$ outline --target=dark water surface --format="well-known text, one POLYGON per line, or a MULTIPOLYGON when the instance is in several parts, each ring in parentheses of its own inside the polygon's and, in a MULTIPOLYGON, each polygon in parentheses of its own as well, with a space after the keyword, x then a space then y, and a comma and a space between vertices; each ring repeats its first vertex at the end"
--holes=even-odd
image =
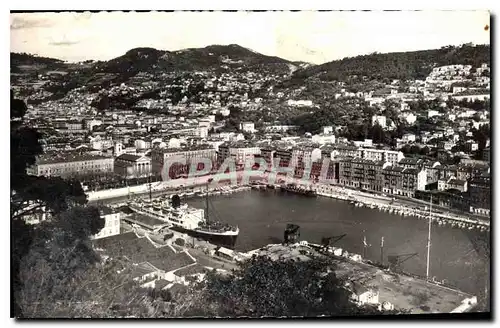
MULTIPOLYGON (((346 202, 322 197, 312 198, 275 191, 251 191, 210 197, 210 215, 228 223, 239 226, 240 232, 236 245, 236 250, 247 251, 258 248, 270 243, 278 243, 282 241, 286 223, 294 223, 300 226, 301 240, 320 243, 322 237, 328 237, 348 234, 335 245, 352 253, 363 254, 363 235, 367 240, 366 258, 376 261, 380 261, 380 240, 384 236, 384 260, 387 264, 387 255, 400 255, 417 252, 418 256, 412 258, 402 264, 403 270, 425 276, 426 268, 428 222, 414 217, 405 217, 367 208, 357 208, 346 202)), ((464 230, 447 226, 439 226, 433 223, 430 269, 430 275, 441 281, 445 279, 449 283, 466 292, 477 294, 483 291, 490 275, 484 270, 489 264, 489 259, 483 253, 476 250, 471 239, 483 239, 484 232, 464 230)), ((187 200, 189 204, 199 208, 205 208, 205 200, 201 198, 187 200)))

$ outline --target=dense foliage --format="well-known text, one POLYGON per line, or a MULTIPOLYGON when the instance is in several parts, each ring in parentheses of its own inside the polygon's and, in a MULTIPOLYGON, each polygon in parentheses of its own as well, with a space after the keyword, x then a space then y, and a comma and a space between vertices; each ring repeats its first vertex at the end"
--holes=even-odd
POLYGON ((345 80, 351 76, 356 75, 360 77, 365 76, 371 79, 400 79, 404 80, 411 79, 424 79, 430 72, 434 66, 441 66, 457 64, 471 65, 477 67, 484 63, 490 63, 490 45, 464 45, 459 47, 448 46, 440 49, 416 51, 412 52, 389 53, 385 54, 375 53, 367 55, 346 58, 311 67, 301 70, 295 72, 292 81, 300 82, 309 77, 316 76, 323 80, 345 80))
POLYGON ((192 71, 220 69, 221 65, 226 64, 230 67, 240 67, 245 71, 249 70, 256 71, 262 69, 263 65, 270 65, 280 72, 287 72, 289 68, 285 65, 289 62, 279 57, 266 56, 234 44, 225 46, 219 45, 214 45, 203 48, 196 48, 173 52, 154 49, 155 48, 138 48, 132 49, 122 56, 118 57, 107 62, 98 63, 95 68, 97 71, 109 73, 118 73, 132 76, 140 72, 155 72, 159 70, 164 72, 181 71, 192 71), (231 60, 225 61, 220 59, 226 58, 231 60))
POLYGON ((59 215, 77 205, 85 204, 87 200, 80 183, 76 181, 66 181, 60 178, 29 176, 26 169, 36 161, 36 156, 41 154, 43 150, 40 141, 41 134, 35 129, 24 124, 23 118, 26 113, 26 105, 21 101, 14 98, 13 92, 11 92, 11 152, 10 156, 11 166, 10 176, 11 186, 11 257, 12 261, 11 270, 13 293, 13 306, 11 312, 12 316, 23 317, 19 296, 21 291, 32 282, 22 279, 20 268, 21 262, 35 246, 33 242, 36 234, 41 234, 33 226, 27 225, 24 220, 25 217, 34 215, 42 210, 55 218, 55 222, 64 222, 67 231, 77 233, 81 238, 86 237, 102 228, 99 213, 91 209, 80 210, 72 214, 77 216, 77 220, 69 221, 64 217, 58 221, 59 215), (87 228, 81 226, 87 224, 87 228))
POLYGON ((351 300, 351 292, 344 287, 344 281, 335 275, 335 265, 324 258, 313 258, 308 261, 280 260, 272 260, 264 256, 259 256, 245 262, 236 270, 229 275, 223 275, 212 272, 208 274, 206 279, 197 286, 194 300, 201 300, 190 304, 181 315, 187 316, 228 317, 296 317, 343 316, 374 314, 381 314, 378 310, 370 306, 360 307, 351 300))

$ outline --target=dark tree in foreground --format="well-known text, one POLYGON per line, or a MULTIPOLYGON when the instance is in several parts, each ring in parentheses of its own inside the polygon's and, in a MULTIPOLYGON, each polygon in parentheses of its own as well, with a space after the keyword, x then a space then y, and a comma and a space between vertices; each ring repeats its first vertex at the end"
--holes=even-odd
MULTIPOLYGON (((240 268, 231 275, 222 275, 215 273, 209 273, 204 281, 197 286, 198 292, 190 296, 191 303, 184 312, 176 314, 184 316, 235 317, 292 317, 345 316, 371 314, 383 314, 375 308, 367 306, 361 307, 350 300, 351 292, 344 288, 344 281, 335 276, 335 266, 326 259, 322 258, 314 258, 308 261, 302 261, 282 260, 274 261, 264 257, 256 257, 242 264, 240 268)), ((394 310, 390 314, 397 314, 394 310)))
POLYGON ((20 265, 22 258, 28 254, 32 246, 34 235, 34 229, 23 221, 25 217, 34 215, 43 210, 54 216, 68 209, 73 205, 87 203, 86 196, 79 181, 68 181, 58 178, 48 178, 27 175, 27 168, 36 163, 36 156, 42 154, 43 150, 40 142, 41 134, 35 129, 29 126, 24 122, 23 118, 27 110, 26 104, 22 101, 14 98, 13 92, 11 92, 11 149, 10 160, 11 168, 10 172, 11 192, 11 257, 12 261, 11 272, 13 291, 13 305, 11 309, 11 316, 22 317, 22 311, 15 296, 23 286, 31 282, 22 280, 20 276, 20 265))

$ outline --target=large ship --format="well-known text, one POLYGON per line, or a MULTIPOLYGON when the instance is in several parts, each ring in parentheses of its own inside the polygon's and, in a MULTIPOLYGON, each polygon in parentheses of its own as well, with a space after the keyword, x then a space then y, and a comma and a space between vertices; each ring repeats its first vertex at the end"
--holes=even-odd
POLYGON ((239 228, 216 220, 209 220, 208 193, 208 186, 207 184, 206 201, 206 210, 191 207, 186 204, 182 204, 179 195, 174 195, 170 198, 161 198, 145 200, 141 199, 135 199, 128 202, 129 208, 134 212, 161 220, 172 225, 170 229, 178 232, 185 233, 194 238, 205 240, 213 244, 233 249, 239 234, 239 228))
POLYGON ((295 193, 309 197, 316 197, 317 195, 316 191, 315 191, 310 187, 306 187, 298 186, 295 184, 288 184, 286 185, 282 185, 281 187, 281 191, 283 191, 295 193))

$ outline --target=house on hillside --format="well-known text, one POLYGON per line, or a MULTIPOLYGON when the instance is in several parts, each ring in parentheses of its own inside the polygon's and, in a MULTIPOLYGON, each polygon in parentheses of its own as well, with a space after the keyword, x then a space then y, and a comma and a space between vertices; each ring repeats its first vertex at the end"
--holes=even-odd
POLYGON ((360 305, 371 304, 379 304, 379 291, 373 288, 369 288, 364 286, 358 282, 354 282, 347 285, 352 292, 351 299, 360 305))

